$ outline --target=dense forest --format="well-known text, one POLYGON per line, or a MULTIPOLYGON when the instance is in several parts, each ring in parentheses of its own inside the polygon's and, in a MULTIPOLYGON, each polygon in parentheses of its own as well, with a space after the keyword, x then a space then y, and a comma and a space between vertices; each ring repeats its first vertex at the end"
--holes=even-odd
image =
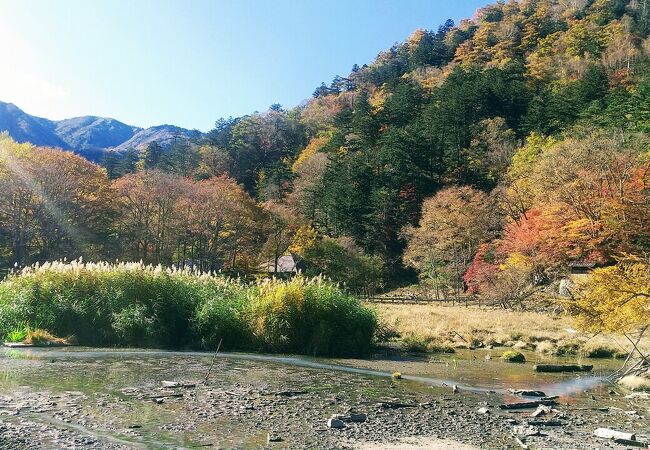
POLYGON ((435 30, 418 30, 368 63, 317 87, 310 99, 292 110, 273 104, 268 111, 216 121, 215 128, 198 140, 178 140, 167 148, 154 143, 143 149, 108 155, 100 167, 69 152, 14 143, 7 134, 0 137, 0 266, 7 267, 60 258, 135 260, 244 274, 259 271, 259 265, 292 252, 310 275, 323 273, 357 291, 390 288, 419 280, 443 297, 467 291, 514 303, 565 272, 574 263, 606 265, 625 255, 645 256, 650 250, 650 3, 646 0, 508 0, 489 5, 458 25, 449 20, 435 30))

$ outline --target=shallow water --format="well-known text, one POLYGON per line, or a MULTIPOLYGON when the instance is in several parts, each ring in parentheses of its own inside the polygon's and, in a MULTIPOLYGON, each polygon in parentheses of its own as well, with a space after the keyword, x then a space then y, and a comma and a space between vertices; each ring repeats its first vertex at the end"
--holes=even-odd
MULTIPOLYGON (((206 425, 199 426, 194 429, 166 428, 159 425, 182 422, 183 410, 171 401, 162 408, 150 401, 136 401, 127 393, 130 387, 159 386, 161 380, 189 380, 201 384, 214 357, 213 353, 122 349, 95 349, 78 347, 52 349, 36 348, 14 349, 0 349, 0 394, 26 397, 35 392, 62 393, 84 406, 84 421, 66 426, 86 434, 97 436, 112 443, 147 448, 190 447, 198 445, 219 430, 218 444, 225 447, 252 448, 266 444, 266 430, 261 424, 258 432, 240 425, 236 416, 220 415, 206 425), (139 427, 136 433, 129 429, 135 422, 139 427), (92 431, 86 429, 85 420, 92 424, 92 431)), ((526 355, 531 362, 524 364, 505 363, 499 360, 500 351, 494 349, 491 360, 484 359, 489 351, 462 351, 456 354, 423 358, 399 356, 393 357, 377 357, 365 360, 312 358, 308 357, 234 353, 218 353, 209 380, 222 386, 253 385, 258 391, 285 389, 307 390, 318 399, 336 395, 352 406, 373 398, 397 397, 416 400, 420 394, 450 394, 450 385, 455 384, 468 395, 483 395, 488 391, 496 402, 516 400, 506 389, 513 388, 542 390, 548 395, 561 395, 563 401, 577 405, 587 401, 586 389, 596 393, 608 388, 603 378, 616 367, 617 361, 596 361, 594 374, 537 374, 532 369, 536 355, 526 355), (403 380, 397 383, 390 381, 391 373, 401 371, 403 380)), ((58 417, 46 414, 32 414, 31 419, 64 425, 58 417)), ((328 407, 324 402, 315 413, 325 414, 328 407)))
MULTIPOLYGON (((335 359, 226 352, 216 353, 216 359, 229 361, 231 365, 228 370, 238 372, 237 361, 244 361, 254 365, 283 365, 335 372, 343 372, 372 377, 390 378, 394 372, 400 372, 403 379, 434 386, 450 386, 454 384, 462 389, 479 392, 489 391, 506 392, 509 388, 542 390, 549 395, 571 396, 606 384, 606 376, 615 370, 621 362, 614 360, 579 360, 568 358, 539 358, 534 354, 529 353, 525 364, 507 363, 498 359, 500 352, 462 350, 458 353, 423 357, 413 356, 377 357, 369 359, 335 359), (550 363, 588 363, 594 365, 594 371, 587 373, 551 374, 534 372, 532 366, 538 362, 550 363), (490 355, 491 359, 485 359, 485 355, 490 355)), ((161 364, 194 360, 203 363, 214 358, 214 354, 207 352, 184 352, 157 350, 119 349, 102 349, 79 347, 68 347, 55 349, 39 348, 11 349, 0 348, 0 389, 5 388, 21 379, 37 386, 60 385, 69 381, 75 386, 75 380, 80 374, 86 381, 82 384, 87 388, 101 388, 114 381, 125 381, 138 375, 140 361, 157 361, 161 364), (83 373, 74 373, 71 378, 61 378, 61 372, 53 380, 46 370, 39 370, 29 376, 29 367, 39 367, 48 362, 94 361, 111 363, 108 378, 86 379, 83 373), (35 363, 9 364, 11 360, 30 361, 35 363), (15 370, 18 366, 28 373, 19 374, 15 370)))

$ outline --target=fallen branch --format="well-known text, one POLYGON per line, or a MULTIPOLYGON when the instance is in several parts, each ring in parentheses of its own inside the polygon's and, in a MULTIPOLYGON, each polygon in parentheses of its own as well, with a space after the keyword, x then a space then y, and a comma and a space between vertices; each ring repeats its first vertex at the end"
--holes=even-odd
POLYGON ((534 370, 538 372, 554 373, 569 372, 588 372, 593 369, 593 365, 584 365, 570 364, 566 365, 544 364, 539 364, 534 366, 534 370))
POLYGON ((537 400, 533 401, 521 402, 502 404, 498 408, 507 410, 520 409, 534 408, 541 405, 548 406, 554 406, 558 404, 558 402, 554 400, 537 400))
POLYGON ((223 338, 221 338, 214 355, 213 356, 212 362, 210 367, 208 371, 204 380, 204 384, 207 384, 208 379, 214 366, 216 359, 216 357, 218 353, 223 340, 223 338))

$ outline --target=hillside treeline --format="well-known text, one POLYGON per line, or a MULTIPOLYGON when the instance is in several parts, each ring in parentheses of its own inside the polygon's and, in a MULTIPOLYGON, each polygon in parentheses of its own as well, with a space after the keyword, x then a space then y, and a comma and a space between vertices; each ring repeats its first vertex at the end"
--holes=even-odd
POLYGON ((310 101, 288 111, 275 104, 267 111, 237 118, 220 119, 206 136, 194 142, 178 141, 167 149, 153 143, 145 149, 108 157, 100 168, 70 154, 15 144, 4 138, 0 172, 0 255, 4 265, 64 257, 142 259, 146 262, 172 264, 191 262, 206 270, 249 271, 292 251, 310 272, 327 274, 358 289, 395 286, 420 278, 444 296, 467 290, 516 299, 529 294, 528 288, 562 275, 572 263, 607 264, 622 252, 642 255, 649 250, 650 182, 647 132, 650 128, 650 7, 645 0, 513 0, 489 5, 458 25, 448 21, 435 30, 417 30, 406 40, 379 54, 375 60, 316 88, 310 101))

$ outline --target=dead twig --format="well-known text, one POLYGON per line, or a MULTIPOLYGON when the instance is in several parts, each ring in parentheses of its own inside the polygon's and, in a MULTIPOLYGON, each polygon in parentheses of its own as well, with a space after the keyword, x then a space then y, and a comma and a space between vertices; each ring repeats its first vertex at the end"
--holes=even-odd
POLYGON ((210 367, 208 371, 204 380, 204 384, 207 384, 208 379, 214 366, 216 359, 216 357, 218 353, 223 340, 223 338, 221 338, 217 348, 213 356, 212 362, 210 367))

